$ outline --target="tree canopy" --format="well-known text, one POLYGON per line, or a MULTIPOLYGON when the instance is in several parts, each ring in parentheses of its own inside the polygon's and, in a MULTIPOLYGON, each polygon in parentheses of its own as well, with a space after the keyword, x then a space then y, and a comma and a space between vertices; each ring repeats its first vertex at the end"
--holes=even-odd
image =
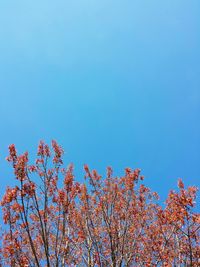
POLYGON ((126 168, 123 177, 114 177, 111 167, 107 167, 107 174, 104 179, 96 170, 91 170, 85 164, 85 180, 80 183, 75 180, 73 172, 73 165, 69 165, 66 169, 63 165, 63 149, 53 140, 51 147, 41 141, 39 145, 35 164, 30 163, 28 153, 18 155, 14 145, 10 145, 7 159, 12 165, 16 181, 16 186, 7 188, 1 202, 4 225, 2 229, 1 266, 23 267, 44 266, 74 266, 103 267, 110 266, 115 267, 144 266, 148 267, 165 266, 200 266, 200 260, 200 215, 194 211, 197 187, 192 186, 185 188, 183 181, 178 179, 178 191, 170 191, 164 207, 159 204, 159 195, 144 185, 140 169, 126 168))

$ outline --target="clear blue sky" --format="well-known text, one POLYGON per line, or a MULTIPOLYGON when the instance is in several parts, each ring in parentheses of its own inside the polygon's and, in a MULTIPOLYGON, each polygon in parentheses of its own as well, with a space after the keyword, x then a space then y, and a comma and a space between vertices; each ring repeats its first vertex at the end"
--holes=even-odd
POLYGON ((122 174, 124 167, 141 168, 146 178, 146 184, 165 198, 170 188, 176 188, 177 178, 181 176, 187 185, 200 185, 200 32, 200 0, 169 0, 165 1, 155 0, 76 0, 36 0, 32 1, 0 0, 0 170, 1 182, 0 195, 2 196, 5 186, 13 184, 12 175, 8 164, 5 160, 8 144, 15 143, 19 151, 29 150, 33 156, 40 138, 48 142, 55 138, 66 150, 65 163, 74 162, 78 180, 82 179, 82 167, 85 162, 103 174, 106 166, 110 165, 114 168, 116 176, 122 174))

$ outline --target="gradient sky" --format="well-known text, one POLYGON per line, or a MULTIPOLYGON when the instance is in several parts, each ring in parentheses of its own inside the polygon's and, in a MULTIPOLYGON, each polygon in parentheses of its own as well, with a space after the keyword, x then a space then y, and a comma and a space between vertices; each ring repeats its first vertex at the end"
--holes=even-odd
POLYGON ((20 153, 29 149, 32 159, 40 139, 50 142, 54 138, 62 145, 66 152, 65 163, 74 162, 76 169, 77 179, 81 182, 83 175, 82 167, 84 163, 104 174, 106 165, 112 165, 115 175, 122 175, 124 167, 141 168, 146 180, 146 184, 161 195, 161 200, 166 197, 169 189, 176 188, 178 178, 182 177, 187 185, 200 185, 200 164, 199 160, 200 144, 200 0, 169 0, 165 1, 155 0, 61 0, 36 0, 32 1, 0 0, 0 168, 1 182, 0 195, 2 196, 6 186, 13 184, 13 176, 6 160, 8 144, 15 143, 20 153))

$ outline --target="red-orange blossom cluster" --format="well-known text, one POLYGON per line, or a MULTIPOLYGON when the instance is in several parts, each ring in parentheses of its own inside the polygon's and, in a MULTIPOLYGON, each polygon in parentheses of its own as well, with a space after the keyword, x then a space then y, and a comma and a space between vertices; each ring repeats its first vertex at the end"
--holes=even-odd
POLYGON ((7 160, 12 163, 15 176, 18 181, 17 186, 7 189, 1 203, 3 211, 3 218, 5 225, 2 235, 1 260, 0 266, 24 267, 47 266, 57 267, 61 266, 116 267, 125 267, 133 266, 137 267, 176 266, 200 266, 200 248, 199 243, 200 215, 193 211, 197 190, 196 186, 185 189, 183 182, 178 180, 179 192, 170 191, 164 208, 158 204, 158 195, 143 184, 139 169, 133 170, 126 167, 124 177, 113 177, 112 170, 109 166, 104 180, 95 170, 91 171, 88 166, 84 166, 88 183, 75 183, 72 164, 67 168, 63 168, 63 150, 54 140, 51 148, 43 142, 39 144, 36 162, 33 166, 29 164, 28 152, 18 156, 14 144, 9 147, 10 152, 7 160))

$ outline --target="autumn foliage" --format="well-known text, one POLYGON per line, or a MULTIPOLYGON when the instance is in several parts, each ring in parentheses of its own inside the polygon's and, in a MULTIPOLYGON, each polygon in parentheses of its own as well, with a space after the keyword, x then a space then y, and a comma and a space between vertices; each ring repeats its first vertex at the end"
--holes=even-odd
POLYGON ((153 192, 143 184, 144 177, 140 175, 140 169, 133 170, 126 168, 123 177, 114 177, 111 168, 107 167, 107 174, 104 179, 94 170, 90 170, 85 164, 85 179, 83 183, 79 183, 74 180, 72 164, 67 168, 63 168, 63 149, 53 140, 51 148, 43 142, 39 143, 36 161, 33 165, 29 163, 28 152, 18 156, 14 145, 10 146, 7 160, 12 164, 17 184, 14 188, 8 187, 1 202, 4 224, 2 234, 1 261, 0 266, 24 267, 29 266, 63 266, 85 266, 92 267, 99 266, 104 267, 153 266, 200 266, 200 238, 199 234, 200 226, 200 215, 194 212, 194 208, 197 188, 193 186, 185 188, 182 180, 178 180, 178 192, 170 191, 164 208, 159 204, 157 193, 153 192))

